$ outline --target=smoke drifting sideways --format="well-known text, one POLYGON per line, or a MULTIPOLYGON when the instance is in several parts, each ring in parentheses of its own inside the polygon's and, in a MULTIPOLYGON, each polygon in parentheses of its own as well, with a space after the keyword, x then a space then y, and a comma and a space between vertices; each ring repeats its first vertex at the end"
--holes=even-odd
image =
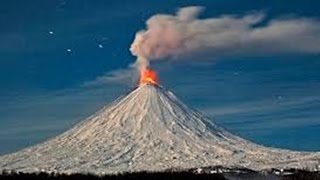
POLYGON ((320 54, 320 20, 315 18, 294 16, 270 19, 266 18, 266 14, 262 12, 254 12, 243 15, 223 15, 210 18, 199 18, 200 13, 206 8, 198 6, 180 8, 174 15, 166 14, 157 14, 149 18, 146 23, 146 29, 137 32, 133 42, 131 45, 130 50, 134 56, 137 56, 137 60, 127 68, 113 71, 101 77, 99 77, 93 82, 86 83, 86 85, 94 85, 108 83, 132 84, 137 82, 139 78, 140 72, 149 67, 150 63, 154 61, 167 60, 181 61, 188 59, 193 59, 195 63, 201 60, 214 60, 218 57, 223 56, 236 56, 240 55, 244 56, 259 55, 288 54, 320 54), (203 57, 210 57, 209 59, 203 57))
POLYGON ((224 15, 217 17, 201 19, 197 18, 204 9, 203 7, 195 6, 180 8, 174 15, 162 14, 155 15, 149 18, 146 23, 146 29, 141 31, 137 32, 130 49, 133 55, 137 56, 136 64, 139 68, 148 66, 151 61, 176 59, 181 60, 188 56, 196 56, 200 58, 202 54, 210 55, 212 58, 223 55, 249 55, 254 54, 299 53, 320 53, 320 21, 312 18, 294 17, 281 18, 268 20, 263 12, 256 12, 242 16, 232 15, 224 15))

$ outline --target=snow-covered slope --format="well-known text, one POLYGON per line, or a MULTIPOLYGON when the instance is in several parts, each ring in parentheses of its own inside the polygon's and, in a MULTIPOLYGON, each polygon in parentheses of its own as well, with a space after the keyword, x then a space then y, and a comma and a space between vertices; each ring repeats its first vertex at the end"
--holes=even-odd
POLYGON ((170 92, 158 86, 145 84, 137 88, 126 96, 121 98, 73 128, 58 137, 38 145, 22 150, 18 152, 0 157, 0 169, 11 169, 30 172, 39 170, 65 172, 114 173, 128 171, 159 171, 172 168, 188 168, 220 165, 229 167, 234 166, 240 166, 258 170, 270 168, 286 168, 290 167, 299 168, 313 168, 320 164, 320 153, 309 153, 267 148, 250 142, 229 133, 213 123, 203 115, 187 107, 170 92))

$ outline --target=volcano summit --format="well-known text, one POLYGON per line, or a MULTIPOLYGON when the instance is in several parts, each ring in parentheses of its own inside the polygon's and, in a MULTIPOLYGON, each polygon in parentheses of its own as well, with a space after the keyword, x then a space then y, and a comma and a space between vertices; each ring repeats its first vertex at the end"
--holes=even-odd
POLYGON ((212 121, 200 113, 187 107, 172 93, 153 83, 144 83, 125 96, 118 99, 87 119, 61 135, 41 144, 10 154, 0 157, 0 169, 4 169, 31 172, 42 170, 49 172, 84 173, 89 172, 98 174, 105 173, 114 173, 140 171, 160 171, 173 168, 180 169, 221 165, 227 167, 244 167, 256 170, 272 168, 315 168, 320 162, 320 153, 300 152, 263 147, 236 136, 215 125, 212 121))

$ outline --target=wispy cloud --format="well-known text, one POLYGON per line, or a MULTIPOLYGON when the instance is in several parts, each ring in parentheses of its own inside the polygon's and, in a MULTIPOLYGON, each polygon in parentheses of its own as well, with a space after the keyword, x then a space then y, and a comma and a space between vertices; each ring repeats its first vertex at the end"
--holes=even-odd
POLYGON ((297 97, 294 99, 286 99, 276 100, 264 99, 260 101, 238 103, 236 104, 228 104, 228 106, 222 107, 221 106, 215 107, 205 107, 200 110, 211 117, 218 117, 218 121, 227 124, 231 126, 237 126, 236 129, 241 130, 241 129, 248 130, 248 128, 257 130, 268 129, 290 128, 304 126, 320 125, 320 122, 318 117, 320 114, 315 110, 320 107, 320 96, 309 96, 297 97))
POLYGON ((320 96, 310 96, 308 97, 302 97, 297 99, 291 100, 272 100, 264 99, 263 101, 247 102, 236 104, 234 105, 230 104, 226 107, 208 107, 201 109, 206 113, 212 115, 218 116, 223 115, 229 115, 245 113, 262 112, 267 112, 286 109, 292 108, 298 106, 305 105, 314 102, 320 102, 320 96))
POLYGON ((85 82, 84 82, 82 86, 85 87, 91 87, 104 85, 111 84, 120 84, 125 85, 130 87, 137 84, 138 77, 138 73, 136 69, 131 67, 130 67, 126 69, 120 69, 108 72, 105 75, 99 76, 95 79, 91 81, 85 82))

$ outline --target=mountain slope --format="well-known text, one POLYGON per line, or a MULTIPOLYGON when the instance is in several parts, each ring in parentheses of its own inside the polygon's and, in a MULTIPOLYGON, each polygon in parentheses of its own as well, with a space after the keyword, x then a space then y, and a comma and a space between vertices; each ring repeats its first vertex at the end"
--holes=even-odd
POLYGON ((137 88, 125 97, 121 98, 63 134, 53 139, 38 145, 22 150, 18 152, 0 157, 0 169, 12 169, 30 172, 40 170, 50 171, 71 172, 114 173, 128 171, 159 171, 171 168, 188 168, 219 165, 226 166, 240 166, 258 170, 274 167, 312 168, 320 164, 320 153, 295 152, 286 150, 273 149, 260 146, 233 135, 217 126, 201 114, 187 107, 175 97, 172 93, 154 85, 145 84, 137 88))

